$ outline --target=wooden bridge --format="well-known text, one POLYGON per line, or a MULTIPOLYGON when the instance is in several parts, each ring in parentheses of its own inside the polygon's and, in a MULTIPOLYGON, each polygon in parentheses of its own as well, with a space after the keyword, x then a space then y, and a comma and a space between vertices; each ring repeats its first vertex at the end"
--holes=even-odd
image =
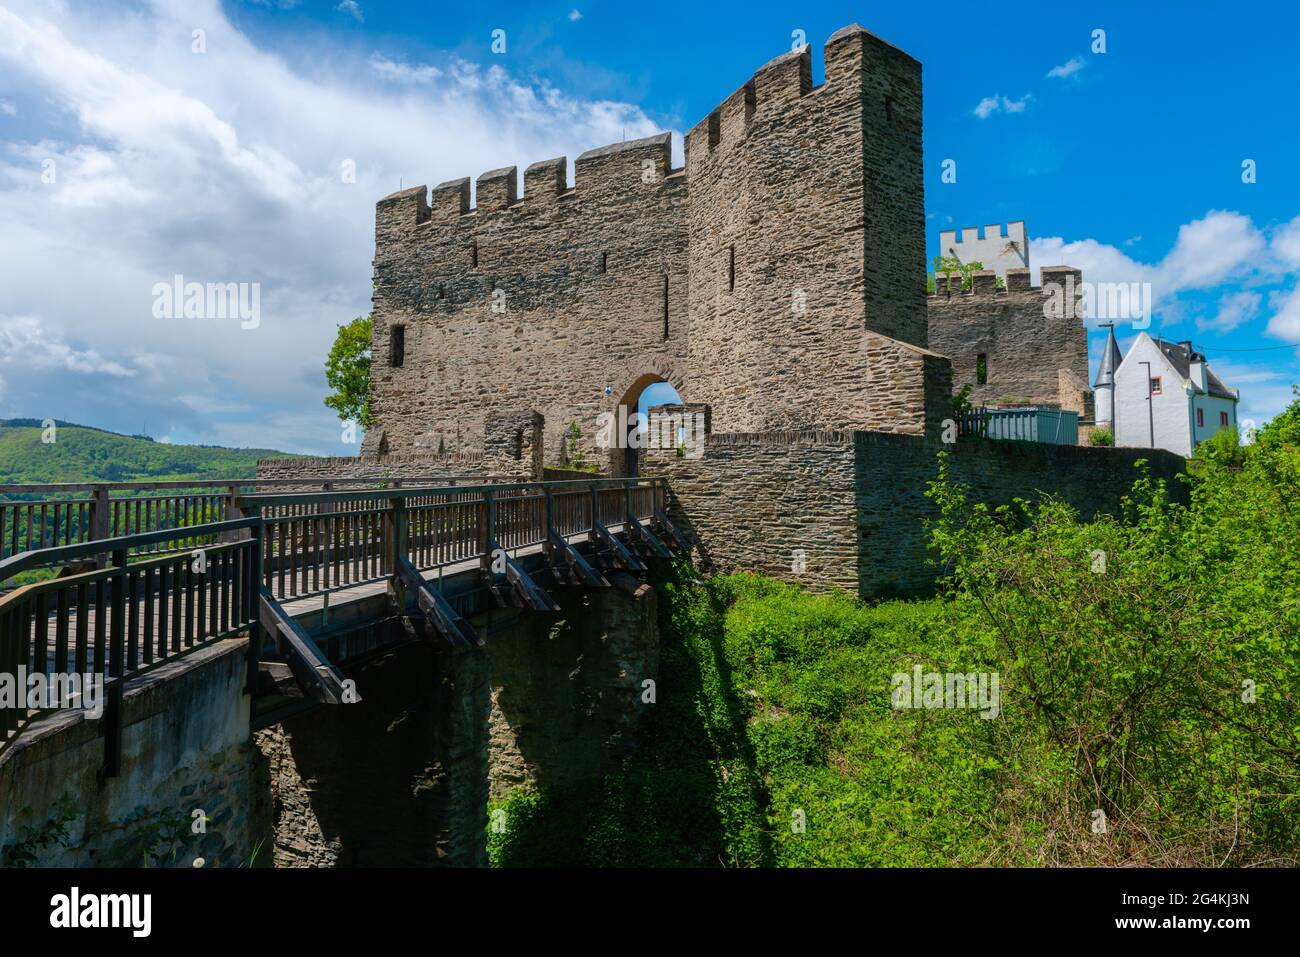
MULTIPOLYGON (((671 558, 666 542, 685 549, 686 543, 665 515, 665 483, 652 478, 517 483, 479 479, 344 490, 367 480, 285 480, 257 483, 258 491, 238 483, 153 483, 142 485, 60 487, 56 498, 0 504, 0 527, 7 553, 0 563, 0 635, 0 674, 97 675, 104 681, 104 775, 115 776, 121 767, 122 691, 134 678, 216 642, 248 635, 246 692, 253 696, 253 727, 263 727, 310 705, 343 703, 349 693, 337 663, 364 649, 340 646, 339 638, 375 622, 400 619, 406 639, 444 641, 463 649, 483 644, 468 618, 488 608, 510 606, 544 613, 559 609, 546 588, 556 585, 636 588, 648 557, 671 558), (14 577, 43 575, 57 576, 14 586, 14 577)), ((0 706, 0 753, 37 719, 75 704, 69 684, 51 681, 53 697, 41 708, 0 706)), ((7 486, 1 492, 30 494, 50 487, 7 486)))

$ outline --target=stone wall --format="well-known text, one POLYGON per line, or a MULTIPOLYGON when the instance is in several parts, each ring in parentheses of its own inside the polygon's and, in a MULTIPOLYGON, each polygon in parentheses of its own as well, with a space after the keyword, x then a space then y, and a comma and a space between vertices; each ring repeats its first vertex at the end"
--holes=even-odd
POLYGON ((1175 496, 1184 488, 1172 479, 1183 467, 1183 458, 1162 451, 1090 448, 1032 443, 964 440, 952 446, 915 436, 862 432, 818 433, 713 434, 708 438, 703 458, 689 459, 652 451, 644 473, 670 480, 670 515, 697 539, 702 560, 721 571, 754 570, 817 590, 839 588, 867 597, 925 593, 933 584, 935 571, 927 565, 925 520, 937 514, 924 491, 937 472, 936 453, 948 450, 954 479, 971 486, 972 499, 994 505, 1051 492, 1067 500, 1089 518, 1100 512, 1114 512, 1138 475, 1134 462, 1147 459, 1153 476, 1167 479, 1175 496))
POLYGON ((377 207, 374 301, 374 334, 371 405, 393 451, 482 448, 486 416, 497 409, 529 409, 545 416, 547 464, 559 462, 565 429, 576 420, 593 454, 596 416, 623 401, 633 405, 646 381, 665 379, 684 390, 686 342, 686 187, 684 173, 670 169, 669 133, 586 152, 575 161, 575 187, 566 189, 564 157, 531 165, 524 173, 524 194, 518 197, 516 168, 493 171, 478 178, 477 205, 471 209, 468 178, 439 185, 427 196, 423 185, 382 199, 377 207), (404 363, 390 366, 390 343, 396 326, 404 326, 404 363))
POLYGON ((1068 370, 1087 390, 1088 372, 1087 334, 1079 304, 1081 271, 1063 266, 1042 268, 1042 288, 1030 286, 1028 269, 1007 269, 1005 289, 997 289, 995 272, 987 270, 974 274, 972 290, 963 291, 959 275, 936 277, 936 294, 928 297, 929 348, 951 359, 954 391, 971 384, 970 402, 978 406, 1040 404, 1076 409, 1084 403, 1077 389, 1063 389, 1059 370, 1068 370), (1067 277, 1074 276, 1074 301, 1057 310, 1047 308, 1052 283, 1064 284, 1067 277), (986 356, 986 383, 978 383, 977 365, 979 354, 986 356))
POLYGON ((60 712, 33 725, 0 757, 0 864, 33 863, 37 866, 156 867, 233 867, 271 864, 271 812, 266 761, 248 739, 249 699, 243 692, 246 673, 244 640, 230 638, 160 667, 130 682, 123 699, 123 762, 119 776, 100 780, 105 745, 98 724, 77 712, 60 712), (194 833, 201 819, 203 833, 194 833))
POLYGON ((858 583, 856 532, 854 447, 851 433, 816 432, 808 433, 738 433, 709 435, 701 458, 687 458, 656 450, 648 452, 643 474, 669 479, 669 514, 698 544, 702 565, 727 571, 748 570, 798 582, 818 591, 836 588, 856 592, 858 583))
MULTIPOLYGON (((481 455, 463 458, 395 454, 376 459, 348 456, 328 456, 297 458, 261 459, 257 461, 256 475, 258 479, 301 479, 319 480, 306 487, 319 488, 319 483, 336 478, 371 479, 376 481, 460 478, 465 477, 479 477, 487 474, 483 469, 481 455)), ((283 491, 287 489, 271 487, 267 491, 283 491)))
POLYGON ((686 169, 671 170, 668 133, 592 150, 576 158, 574 188, 566 188, 564 157, 534 164, 524 171, 522 196, 514 166, 481 174, 474 208, 468 178, 393 193, 377 203, 371 407, 392 453, 482 450, 487 417, 500 410, 526 410, 544 416, 544 464, 563 463, 565 430, 577 422, 589 457, 616 474, 623 462, 618 450, 596 450, 597 416, 636 403, 646 385, 667 380, 685 401, 708 404, 720 430, 869 428, 921 434, 946 415, 947 394, 930 406, 944 359, 926 350, 921 74, 919 62, 856 25, 836 32, 825 45, 826 83, 812 89, 810 47, 772 60, 686 135, 686 169))
POLYGON ((925 348, 924 195, 921 156, 922 93, 920 63, 857 26, 833 34, 825 47, 826 83, 812 89, 809 46, 769 62, 686 135, 689 184, 690 276, 689 400, 711 405, 715 429, 724 432, 882 428, 921 432, 925 415, 896 400, 893 387, 923 393, 912 381, 917 370, 903 358, 908 346, 925 348))
POLYGON ((590 591, 566 587, 550 589, 562 610, 557 616, 502 609, 470 619, 487 644, 482 650, 453 652, 441 639, 402 645, 345 668, 362 698, 358 703, 318 709, 258 733, 257 742, 270 761, 275 813, 274 857, 277 867, 485 865, 489 799, 519 788, 534 789, 596 781, 634 747, 635 733, 653 705, 642 702, 643 682, 658 675, 658 635, 654 589, 643 585, 633 596, 617 588, 590 591))

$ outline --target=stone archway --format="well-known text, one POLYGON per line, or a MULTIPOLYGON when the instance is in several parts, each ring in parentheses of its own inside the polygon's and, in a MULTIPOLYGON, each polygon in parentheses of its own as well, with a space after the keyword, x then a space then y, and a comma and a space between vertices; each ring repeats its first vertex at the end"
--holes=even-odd
POLYGON ((652 386, 661 384, 669 387, 677 396, 680 402, 680 380, 671 369, 667 369, 667 375, 662 372, 642 372, 626 381, 623 390, 610 394, 605 412, 613 416, 612 442, 609 449, 609 475, 619 477, 629 477, 637 475, 639 470, 639 459, 637 443, 629 441, 629 436, 636 430, 638 422, 637 415, 643 393, 652 386))

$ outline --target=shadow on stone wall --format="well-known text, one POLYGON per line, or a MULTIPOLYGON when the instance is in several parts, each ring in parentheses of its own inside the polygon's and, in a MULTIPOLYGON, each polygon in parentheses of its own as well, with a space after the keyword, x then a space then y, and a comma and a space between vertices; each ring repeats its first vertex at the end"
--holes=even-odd
POLYGON ((563 611, 554 615, 500 609, 472 620, 488 643, 483 651, 454 653, 439 640, 406 644, 347 669, 362 700, 355 704, 317 708, 258 734, 258 744, 270 756, 275 800, 277 866, 422 866, 486 864, 489 787, 497 797, 517 788, 548 789, 592 784, 634 746, 634 730, 645 717, 641 681, 658 673, 658 639, 653 590, 646 587, 636 598, 614 588, 591 592, 561 587, 552 591, 563 611))

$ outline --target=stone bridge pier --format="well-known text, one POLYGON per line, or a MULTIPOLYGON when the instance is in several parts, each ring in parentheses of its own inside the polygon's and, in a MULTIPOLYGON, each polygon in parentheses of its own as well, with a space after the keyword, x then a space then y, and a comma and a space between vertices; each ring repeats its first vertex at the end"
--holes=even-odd
POLYGON ((627 580, 628 589, 559 587, 550 591, 562 610, 546 614, 501 607, 470 619, 486 645, 479 650, 455 650, 441 639, 402 644, 344 668, 363 700, 353 704, 311 710, 255 734, 255 742, 270 761, 276 866, 481 866, 487 864, 488 801, 517 788, 539 788, 597 779, 634 744, 635 731, 653 705, 642 704, 643 682, 658 677, 658 636, 654 588, 627 580))

